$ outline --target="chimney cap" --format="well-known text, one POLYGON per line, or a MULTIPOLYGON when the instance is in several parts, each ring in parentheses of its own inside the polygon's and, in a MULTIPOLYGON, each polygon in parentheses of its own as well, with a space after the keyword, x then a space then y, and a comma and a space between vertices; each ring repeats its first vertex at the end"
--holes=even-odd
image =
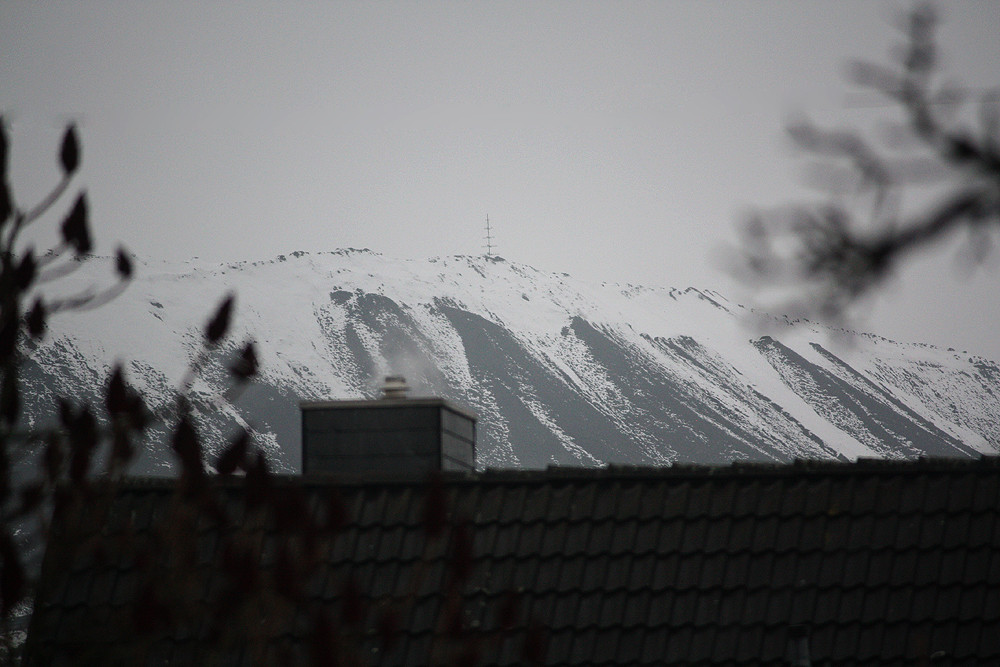
POLYGON ((404 377, 399 375, 386 376, 381 390, 382 392, 381 398, 384 400, 406 399, 409 388, 404 377))

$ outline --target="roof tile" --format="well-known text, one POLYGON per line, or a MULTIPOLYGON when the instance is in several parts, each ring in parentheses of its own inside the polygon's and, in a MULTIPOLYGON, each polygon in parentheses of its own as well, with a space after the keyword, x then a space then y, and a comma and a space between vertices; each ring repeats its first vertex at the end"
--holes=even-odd
POLYGON ((576 485, 566 482, 549 484, 548 511, 545 518, 549 521, 561 523, 568 519, 573 502, 576 485))
POLYGON ((863 626, 879 627, 879 622, 885 617, 887 606, 889 603, 889 592, 887 588, 881 587, 868 589, 861 603, 861 612, 857 617, 863 626))
POLYGON ((931 655, 938 653, 943 653, 945 657, 950 657, 953 650, 957 633, 957 624, 951 620, 941 620, 931 625, 930 630, 930 644, 928 648, 931 655))
POLYGON ((766 625, 775 626, 779 625, 786 626, 792 622, 792 609, 793 591, 788 588, 784 588, 771 591, 768 597, 766 610, 763 616, 763 620, 766 625))
POLYGON ((849 589, 850 588, 863 585, 867 581, 869 558, 869 552, 862 550, 846 552, 840 584, 849 589))
POLYGON ((761 483, 755 479, 749 479, 740 485, 736 492, 733 507, 733 514, 734 518, 744 517, 757 514, 757 507, 761 490, 761 483))
MULTIPOLYGON (((977 649, 977 656, 979 660, 983 661, 1000 657, 1000 634, 995 630, 995 626, 991 627, 987 625, 985 630, 981 633, 979 645, 977 649)), ((988 623, 992 620, 996 620, 994 619, 984 619, 984 623, 988 623)))
POLYGON ((759 494, 756 500, 755 514, 761 517, 767 517, 772 515, 776 515, 781 511, 782 497, 786 484, 784 479, 777 478, 762 482, 759 494))
POLYGON ((955 586, 943 588, 938 590, 935 606, 935 622, 941 622, 948 621, 958 618, 962 594, 962 590, 955 586))
POLYGON ((811 490, 809 482, 806 479, 788 480, 780 497, 781 502, 780 513, 782 517, 797 517, 803 515, 806 505, 808 496, 811 490))
POLYGON ((654 521, 659 522, 664 516, 663 509, 665 502, 665 498, 668 494, 668 488, 666 484, 654 484, 648 483, 644 485, 642 496, 642 503, 637 511, 636 518, 643 522, 654 521))
POLYGON ((964 547, 968 545, 969 541, 970 519, 969 514, 951 514, 945 519, 944 532, 942 543, 945 549, 956 547, 964 547))
POLYGON ((539 485, 526 490, 523 512, 518 518, 521 521, 528 524, 549 520, 548 507, 550 494, 548 485, 539 485))
MULTIPOLYGON (((547 642, 547 650, 546 657, 550 664, 566 664, 569 660, 570 650, 576 640, 576 633, 572 630, 567 629, 550 633, 547 642)), ((521 657, 514 650, 514 641, 505 642, 505 653, 509 653, 509 659, 505 664, 520 664, 520 660, 513 659, 521 657)))
POLYGON ((760 657, 760 663, 783 661, 787 653, 788 647, 788 639, 786 630, 783 627, 781 632, 769 631, 764 631, 760 657))
POLYGON ((609 557, 604 588, 608 591, 615 591, 628 588, 630 580, 630 571, 633 560, 633 556, 630 554, 609 557))
POLYGON ((974 505, 976 483, 978 475, 971 473, 956 475, 950 475, 945 478, 948 491, 946 498, 947 504, 947 512, 952 513, 967 513, 974 505))
POLYGON ((840 602, 841 590, 834 588, 824 590, 817 596, 816 607, 814 613, 814 622, 818 625, 826 625, 836 621, 839 617, 840 611, 840 602))
MULTIPOLYGON (((908 628, 906 623, 893 623, 891 622, 881 627, 882 632, 878 640, 881 655, 886 656, 908 656, 912 655, 910 651, 911 647, 908 641, 908 628)), ((906 664, 912 664, 912 660, 908 660, 906 664)))
POLYGON ((638 481, 630 480, 628 481, 622 481, 617 488, 616 506, 614 515, 618 520, 629 519, 638 519, 639 514, 642 506, 642 496, 645 485, 638 481))
POLYGON ((649 622, 650 603, 654 594, 647 590, 629 592, 628 603, 625 608, 622 617, 621 622, 624 627, 645 627, 649 622))
POLYGON ((692 483, 690 487, 687 506, 684 513, 688 517, 707 517, 710 513, 713 493, 717 485, 711 480, 707 480, 699 483, 692 483))
POLYGON ((708 512, 709 517, 713 519, 728 518, 732 516, 734 507, 733 506, 736 496, 738 485, 735 481, 731 480, 727 482, 716 484, 710 496, 708 512))
POLYGON ((607 576, 609 560, 607 556, 589 558, 584 566, 582 577, 579 583, 580 589, 585 591, 602 590, 606 587, 604 585, 607 576))
POLYGON ((649 553, 657 549, 659 542, 659 536, 660 522, 646 521, 637 525, 634 546, 634 553, 638 555, 649 553))
POLYGON ((925 550, 938 547, 943 545, 944 530, 947 519, 946 515, 938 513, 925 517, 921 523, 920 539, 918 549, 925 550))
POLYGON ((769 587, 773 570, 774 560, 774 554, 769 552, 753 555, 750 561, 745 583, 748 588, 756 589, 757 588, 769 587))
POLYGON ((963 576, 963 581, 967 587, 974 588, 978 587, 989 581, 989 564, 993 551, 988 547, 970 548, 966 553, 965 568, 963 576))
POLYGON ((768 601, 771 595, 771 590, 757 588, 759 589, 748 590, 744 600, 743 614, 747 621, 759 621, 763 619, 768 607, 768 601))
POLYGON ((510 559, 521 553, 519 548, 520 532, 517 526, 509 525, 505 526, 497 526, 492 529, 495 533, 495 537, 491 550, 482 554, 496 560, 503 560, 510 559))
POLYGON ((847 543, 847 539, 850 534, 851 526, 851 518, 849 514, 837 514, 827 516, 826 526, 826 530, 823 536, 823 549, 842 549, 847 543))
POLYGON ((634 552, 638 533, 638 522, 633 519, 625 519, 613 524, 614 530, 611 539, 610 549, 611 553, 634 552))
POLYGON ((949 497, 954 490, 952 485, 953 475, 943 475, 934 474, 928 475, 927 488, 927 494, 924 499, 923 510, 925 513, 946 512, 949 502, 949 497))
POLYGON ((709 660, 712 656, 716 634, 716 630, 714 626, 708 625, 694 628, 689 649, 689 660, 696 663, 709 660))
POLYGON ((899 519, 897 515, 893 514, 884 514, 873 517, 871 528, 871 533, 867 547, 873 550, 879 550, 888 548, 894 546, 899 523, 899 519))
POLYGON ((977 653, 979 660, 983 661, 991 659, 996 660, 1000 655, 1000 633, 996 632, 995 625, 991 627, 987 624, 980 636, 980 641, 977 653))
POLYGON ((557 630, 575 627, 578 625, 580 596, 575 593, 565 595, 561 595, 556 598, 553 603, 551 615, 549 618, 549 623, 552 628, 557 630))
POLYGON ((919 622, 929 621, 933 619, 935 615, 935 606, 937 594, 937 589, 932 586, 926 586, 917 588, 915 587, 911 605, 911 618, 919 622))
MULTIPOLYGON (((520 537, 518 543, 517 550, 519 554, 538 556, 541 552, 542 541, 546 527, 544 523, 538 522, 521 526, 520 537)), ((594 541, 592 536, 591 542, 592 546, 594 541)))
POLYGON ((799 558, 798 554, 792 551, 786 551, 775 556, 773 563, 773 567, 770 584, 772 588, 783 588, 795 586, 796 582, 797 562, 799 558))
MULTIPOLYGON (((594 646, 596 638, 593 632, 577 633, 575 642, 570 648, 569 658, 568 662, 576 664, 586 664, 590 659, 594 651, 594 646)), ((586 622, 587 617, 583 617, 578 627, 589 627, 586 622)))
POLYGON ((631 596, 624 591, 620 590, 617 592, 597 597, 601 602, 599 614, 598 625, 604 627, 612 627, 620 625, 624 619, 626 607, 628 606, 631 596))
POLYGON ((746 517, 739 519, 735 519, 731 522, 728 538, 728 550, 732 553, 737 553, 746 551, 750 551, 754 543, 756 522, 753 517, 746 517))
POLYGON ((588 522, 566 523, 566 532, 565 545, 563 553, 567 555, 571 555, 587 553, 590 540, 590 535, 592 528, 592 524, 588 522))
POLYGON ((646 589, 650 587, 653 580, 654 571, 657 559, 654 554, 648 553, 643 555, 638 556, 632 560, 627 587, 631 591, 646 589))
POLYGON ((997 507, 1000 507, 1000 475, 976 475, 975 492, 972 501, 972 510, 976 512, 990 512, 995 511, 997 507))
POLYGON ((846 545, 847 549, 863 549, 870 547, 874 524, 874 516, 870 514, 856 516, 851 522, 848 534, 846 545))
MULTIPOLYGON (((992 513, 978 513, 970 516, 970 522, 968 540, 968 546, 974 548, 983 545, 994 543, 994 528, 996 521, 996 516, 992 513)), ((996 540, 1000 541, 1000 535, 998 535, 996 540)))
POLYGON ((775 549, 780 552, 796 550, 801 549, 802 541, 802 532, 803 522, 801 518, 797 516, 790 516, 781 520, 778 526, 777 533, 775 540, 775 549))
POLYGON ((670 664, 675 663, 679 664, 688 662, 692 643, 692 631, 690 626, 683 626, 674 629, 669 635, 667 643, 666 651, 662 656, 662 660, 663 664, 670 664))
POLYGON ((645 634, 640 661, 641 664, 650 664, 663 665, 666 658, 668 638, 670 631, 666 626, 662 626, 652 628, 645 634))
POLYGON ((642 650, 646 632, 645 628, 630 628, 619 633, 619 640, 614 661, 609 661, 610 664, 625 665, 637 663, 641 660, 642 650))
POLYGON ((765 516, 758 519, 754 527, 753 542, 751 546, 751 550, 756 552, 773 550, 776 542, 778 529, 781 520, 775 515, 773 516, 765 516))
POLYGON ((789 618, 789 625, 807 626, 813 621, 813 610, 816 604, 816 600, 819 593, 817 589, 812 587, 797 587, 792 590, 791 614, 789 618))
POLYGON ((836 661, 843 660, 856 660, 859 643, 860 628, 858 624, 852 623, 835 628, 833 643, 833 649, 831 653, 831 658, 836 661))
POLYGON ((576 492, 573 497, 569 512, 569 520, 575 522, 589 521, 593 519, 594 500, 596 493, 596 489, 594 485, 584 485, 578 487, 576 492))
POLYGON ((747 583, 747 574, 749 567, 751 558, 749 554, 745 552, 738 552, 731 555, 728 560, 723 580, 723 585, 724 589, 741 589, 746 587, 747 583))
POLYGON ((758 664, 761 659, 762 639, 762 633, 753 631, 753 628, 745 628, 745 630, 737 635, 737 642, 732 654, 736 663, 753 664, 758 664))
POLYGON ((594 555, 601 554, 605 554, 611 551, 614 543, 616 525, 611 519, 607 519, 592 524, 588 549, 588 553, 594 555))
POLYGON ((649 621, 651 625, 672 624, 678 620, 686 618, 687 610, 680 607, 683 597, 676 588, 668 588, 654 593, 650 599, 649 616, 649 621))
POLYGON ((718 622, 720 626, 725 627, 733 625, 739 625, 745 620, 744 609, 746 594, 745 590, 741 588, 729 591, 724 591, 719 593, 718 615, 718 622))
MULTIPOLYGON (((982 618, 984 622, 995 622, 1000 620, 1000 586, 993 584, 986 588, 984 595, 984 603, 982 609, 982 618)), ((1000 554, 994 553, 994 560, 1000 558, 1000 554)))
MULTIPOLYGON (((493 484, 483 484, 479 492, 478 503, 475 507, 475 511, 472 516, 473 521, 478 525, 485 523, 495 523, 501 515, 500 509, 504 503, 505 497, 505 489, 499 485, 493 484)), ((411 497, 411 511, 420 503, 411 497)), ((412 526, 413 520, 406 522, 412 526)))
POLYGON ((667 485, 665 489, 666 493, 662 502, 660 515, 667 518, 680 517, 685 517, 688 504, 688 497, 691 485, 689 482, 684 481, 676 484, 667 485))
POLYGON ((616 628, 598 632, 595 637, 595 641, 593 653, 589 658, 595 664, 614 664, 618 654, 620 631, 616 628))
POLYGON ((707 591, 716 588, 722 588, 724 579, 729 563, 729 554, 722 552, 718 552, 703 557, 698 586, 699 589, 707 591))
POLYGON ((700 554, 689 554, 681 558, 678 565, 674 582, 674 586, 679 590, 683 590, 697 587, 699 583, 700 573, 704 556, 700 554))
POLYGON ((658 552, 662 554, 666 554, 675 552, 679 550, 682 544, 682 536, 684 529, 684 521, 679 518, 664 521, 660 526, 659 535, 658 552))
POLYGON ((542 538, 542 543, 538 554, 545 559, 559 554, 568 553, 578 553, 582 548, 572 552, 568 552, 566 548, 567 541, 568 525, 566 522, 554 522, 546 525, 542 538))
POLYGON ((824 553, 817 551, 807 551, 797 555, 795 574, 795 584, 798 586, 814 586, 824 565, 824 553))
POLYGON ((953 646, 954 647, 953 654, 957 659, 970 658, 975 661, 977 654, 976 648, 980 640, 980 636, 984 629, 982 624, 972 620, 972 622, 962 623, 957 629, 953 646))
MULTIPOLYGON (((574 655, 587 664, 661 663, 669 659, 735 664, 786 663, 789 625, 810 625, 810 648, 816 665, 915 659, 914 642, 925 636, 967 663, 997 662, 996 631, 986 631, 1000 622, 1000 558, 997 468, 920 461, 839 467, 819 464, 764 468, 575 471, 498 473, 445 480, 451 516, 472 516, 474 567, 465 588, 465 622, 488 629, 505 590, 521 591, 524 617, 487 663, 519 664, 528 616, 549 628, 549 662, 565 663, 574 655)), ((450 538, 428 539, 422 523, 423 484, 365 482, 337 487, 355 522, 335 538, 305 592, 311 600, 332 602, 348 573, 372 600, 405 598, 404 589, 419 584, 395 658, 381 658, 379 664, 432 661, 430 638, 441 629, 441 594, 450 576, 450 538)), ((82 558, 72 564, 81 581, 48 579, 54 598, 39 601, 37 628, 61 628, 64 640, 72 624, 123 613, 136 588, 134 563, 121 553, 112 553, 115 570, 82 558)), ((151 495, 130 487, 112 513, 111 529, 163 510, 164 487, 151 495)), ((200 592, 217 594, 225 579, 208 567, 219 549, 213 527, 199 526, 200 592)), ((172 657, 181 656, 206 626, 199 621, 164 644, 172 657)), ((323 483, 312 482, 305 492, 309 506, 326 507, 323 483)), ((309 631, 302 625, 282 640, 293 652, 305 650, 292 639, 309 631)), ((262 527, 255 533, 276 554, 276 534, 262 527)))
POLYGON ((871 551, 868 563, 868 572, 866 580, 866 584, 871 588, 881 587, 888 584, 891 578, 895 557, 894 552, 884 549, 871 551))
POLYGON ((942 574, 941 566, 942 560, 942 554, 938 549, 933 549, 919 554, 916 565, 916 571, 912 582, 919 586, 925 586, 937 582, 942 574))
POLYGON ((924 504, 927 493, 927 478, 925 474, 917 474, 908 479, 901 489, 899 500, 899 511, 901 515, 917 514, 924 509, 924 504))
POLYGON ((709 554, 727 550, 729 543, 729 537, 731 522, 727 520, 722 520, 713 518, 709 518, 704 548, 705 552, 709 554))
POLYGON ((583 571, 587 560, 585 556, 580 555, 563 561, 557 586, 557 590, 562 591, 566 591, 581 590, 581 584, 583 580, 583 571))
POLYGON ((873 514, 879 511, 880 507, 878 502, 882 483, 882 479, 876 476, 858 477, 853 481, 850 500, 850 512, 857 516, 865 516, 873 514))
POLYGON ((948 586, 962 582, 965 569, 965 562, 967 554, 967 550, 960 548, 956 548, 942 553, 940 564, 940 575, 938 581, 939 584, 948 586))

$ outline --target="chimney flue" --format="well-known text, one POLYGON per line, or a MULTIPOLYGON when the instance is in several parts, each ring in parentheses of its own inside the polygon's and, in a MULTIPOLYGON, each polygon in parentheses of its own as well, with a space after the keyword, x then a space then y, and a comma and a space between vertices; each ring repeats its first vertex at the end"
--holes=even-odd
POLYGON ((386 376, 381 390, 382 392, 381 398, 384 400, 405 399, 409 390, 404 377, 396 375, 397 376, 386 376))

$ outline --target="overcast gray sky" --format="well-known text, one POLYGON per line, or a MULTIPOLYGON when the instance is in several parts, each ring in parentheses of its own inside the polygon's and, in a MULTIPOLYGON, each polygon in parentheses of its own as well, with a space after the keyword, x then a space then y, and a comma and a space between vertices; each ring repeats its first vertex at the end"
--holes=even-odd
MULTIPOLYGON (((484 217, 489 214, 502 257, 592 280, 739 290, 711 259, 718 244, 735 239, 734 228, 744 211, 810 196, 784 134, 785 121, 799 111, 821 122, 865 126, 873 117, 841 75, 847 58, 883 61, 899 38, 890 21, 907 2, 721 2, 436 2, 402 3, 264 2, 0 3, 0 107, 11 129, 15 195, 29 203, 58 177, 53 157, 65 122, 78 122, 84 146, 82 181, 88 188, 99 250, 111 251, 119 240, 143 257, 245 260, 301 250, 367 247, 397 257, 482 253, 484 217)), ((875 303, 865 327, 893 338, 949 345, 1000 360, 1000 257, 967 276, 960 242, 903 273, 875 303)), ((1000 85, 1000 2, 946 2, 940 39, 946 69, 971 87, 1000 85)))

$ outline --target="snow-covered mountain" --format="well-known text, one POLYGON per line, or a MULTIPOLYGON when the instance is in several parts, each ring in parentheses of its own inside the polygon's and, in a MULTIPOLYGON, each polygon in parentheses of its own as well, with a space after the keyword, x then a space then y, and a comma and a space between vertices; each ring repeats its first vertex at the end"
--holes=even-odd
MULTIPOLYGON (((923 344, 899 343, 868 334, 852 335, 849 346, 833 346, 827 329, 775 319, 766 336, 747 326, 747 310, 712 291, 588 283, 493 257, 447 257, 420 261, 391 259, 363 249, 294 254, 267 261, 220 265, 197 262, 140 264, 128 291, 101 308, 54 317, 46 338, 33 350, 26 371, 28 412, 36 422, 51 416, 54 395, 97 402, 111 365, 121 359, 131 380, 154 404, 168 401, 200 347, 203 324, 220 298, 230 290, 238 296, 234 328, 225 345, 205 363, 191 396, 202 413, 201 427, 207 447, 216 449, 241 420, 257 429, 259 441, 286 470, 299 466, 299 400, 374 397, 384 374, 404 374, 415 395, 441 395, 478 412, 478 464, 483 467, 692 462, 718 463, 750 459, 967 456, 1000 451, 1000 367, 992 361, 923 344), (238 398, 227 397, 224 358, 250 337, 257 341, 263 371, 257 382, 238 398)), ((66 292, 82 289, 111 274, 107 266, 92 262, 53 285, 66 292)), ((161 433, 155 433, 139 467, 146 473, 169 459, 161 433)))

